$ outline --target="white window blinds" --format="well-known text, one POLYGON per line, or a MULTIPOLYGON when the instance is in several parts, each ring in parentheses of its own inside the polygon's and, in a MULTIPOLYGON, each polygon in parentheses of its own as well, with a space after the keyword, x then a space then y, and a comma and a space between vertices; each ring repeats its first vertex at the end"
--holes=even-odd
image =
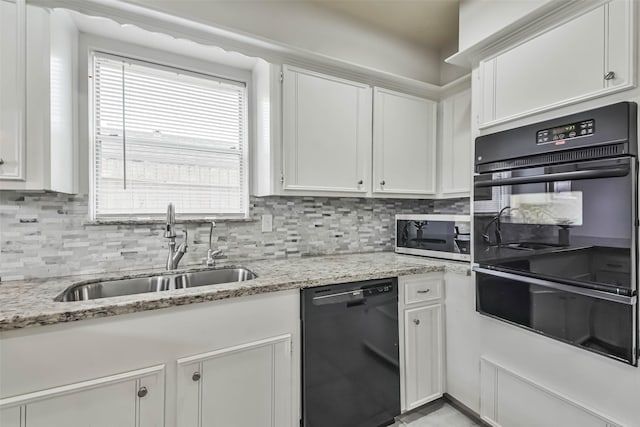
POLYGON ((246 89, 244 84, 186 71, 95 52, 93 64, 94 159, 93 180, 93 216, 98 219, 119 218, 163 218, 168 203, 173 202, 179 215, 186 217, 204 218, 215 216, 246 216, 248 197, 246 153, 246 89))

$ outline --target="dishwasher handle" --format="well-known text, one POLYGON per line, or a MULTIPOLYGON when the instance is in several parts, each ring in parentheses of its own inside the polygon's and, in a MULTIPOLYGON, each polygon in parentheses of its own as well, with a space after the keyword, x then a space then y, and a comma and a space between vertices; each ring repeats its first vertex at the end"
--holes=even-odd
POLYGON ((395 287, 392 282, 379 280, 364 283, 360 286, 344 290, 339 288, 329 293, 317 293, 312 296, 311 301, 314 306, 319 306, 341 304, 347 304, 347 307, 350 307, 364 304, 368 298, 383 297, 395 292, 395 287))
POLYGON ((323 305, 350 303, 359 302, 365 299, 364 293, 362 289, 356 289, 354 290, 318 296, 312 297, 313 304, 318 306, 323 305))

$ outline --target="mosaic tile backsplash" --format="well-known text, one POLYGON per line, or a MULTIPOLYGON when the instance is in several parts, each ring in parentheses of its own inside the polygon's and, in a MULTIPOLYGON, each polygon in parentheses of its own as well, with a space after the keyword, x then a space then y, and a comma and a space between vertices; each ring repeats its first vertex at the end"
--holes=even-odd
MULTIPOLYGON (((88 197, 84 195, 0 191, 0 281, 154 268, 165 265, 167 253, 167 240, 162 237, 163 224, 88 224, 88 197)), ((223 259, 241 262, 247 259, 282 258, 379 251, 392 251, 394 247, 394 215, 404 213, 469 213, 469 199, 421 200, 304 197, 252 197, 250 203, 250 221, 218 221, 214 234, 214 249, 223 250, 223 259), (264 213, 273 215, 273 231, 268 233, 261 232, 261 217, 264 213)), ((209 223, 179 225, 179 210, 178 206, 178 230, 187 229, 189 233, 189 248, 180 265, 201 264, 206 257, 208 246, 209 223)))

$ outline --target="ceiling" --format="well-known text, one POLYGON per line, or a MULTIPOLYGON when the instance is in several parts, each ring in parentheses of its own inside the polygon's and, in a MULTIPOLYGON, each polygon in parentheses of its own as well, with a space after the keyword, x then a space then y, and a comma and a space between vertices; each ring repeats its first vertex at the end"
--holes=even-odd
POLYGON ((398 37, 425 47, 438 50, 457 42, 458 32, 458 14, 459 0, 308 0, 314 3, 398 37))

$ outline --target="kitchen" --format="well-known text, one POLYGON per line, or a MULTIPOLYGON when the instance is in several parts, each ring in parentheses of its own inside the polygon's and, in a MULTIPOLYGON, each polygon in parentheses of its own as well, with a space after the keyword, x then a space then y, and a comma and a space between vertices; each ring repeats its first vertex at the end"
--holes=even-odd
POLYGON ((458 421, 436 425, 572 425, 639 426, 637 352, 637 123, 638 7, 634 1, 494 1, 374 2, 366 14, 359 2, 277 2, 2 0, 1 121, 3 132, 0 172, 0 426, 362 425, 430 425, 445 411, 455 411, 458 421), (603 249, 589 262, 605 264, 567 276, 533 269, 536 260, 585 247, 603 249), (432 48, 385 31, 393 8, 426 21, 432 48), (583 297, 603 299, 621 310, 601 309, 599 303, 561 304, 552 296, 568 290, 583 297), (587 150, 614 147, 587 158, 534 161, 535 155, 587 150), (514 251, 532 265, 528 271, 484 255, 486 249, 502 254, 514 251), (503 297, 525 278, 531 298, 503 297), (573 160, 614 163, 587 170, 573 160), (589 337, 566 334, 592 323, 589 337), (539 174, 574 173, 550 183, 539 174), (362 399, 356 385, 381 397, 362 399), (517 301, 524 311, 513 313, 508 301, 517 301), (569 135, 583 125, 592 135, 569 135), (531 163, 504 167, 514 159, 531 163), (593 236, 617 242, 594 243, 593 236))

